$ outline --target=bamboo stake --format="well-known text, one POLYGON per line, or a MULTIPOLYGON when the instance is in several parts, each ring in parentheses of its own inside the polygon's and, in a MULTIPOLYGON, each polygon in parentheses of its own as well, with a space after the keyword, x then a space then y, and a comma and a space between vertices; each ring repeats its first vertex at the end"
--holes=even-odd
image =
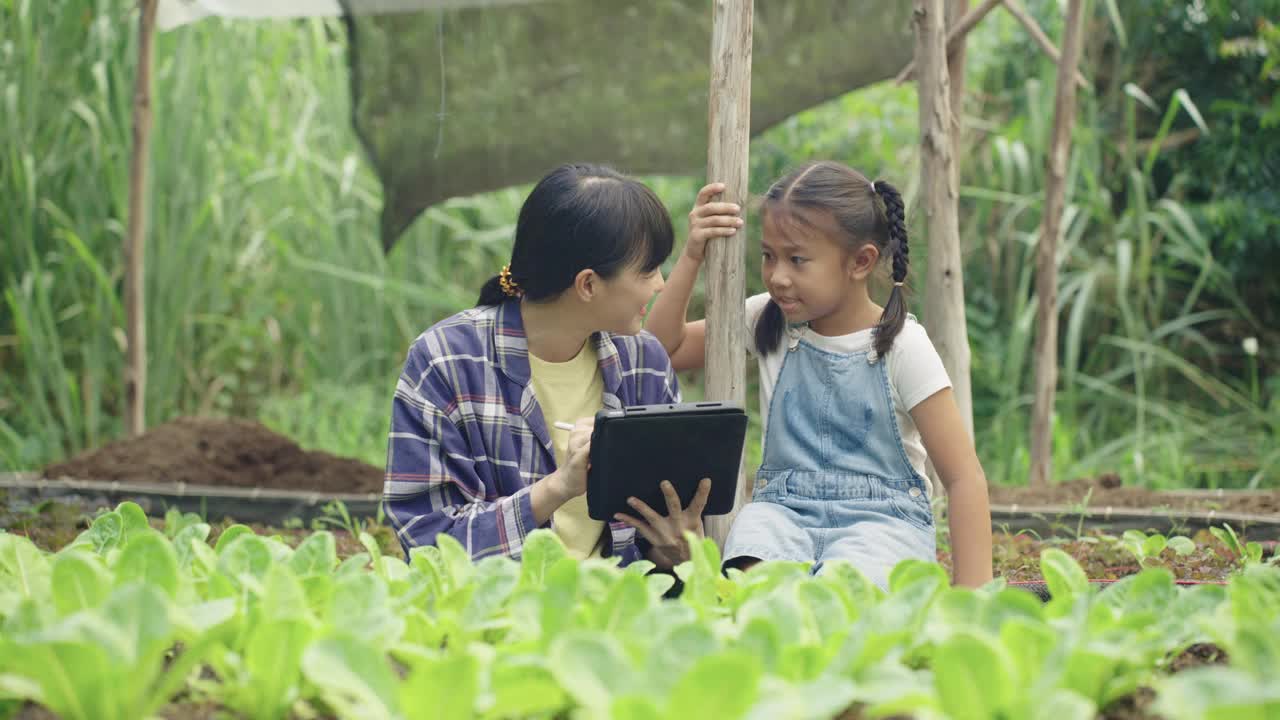
MULTIPOLYGON (((709 132, 707 180, 722 182, 727 187, 721 199, 743 205, 747 196, 753 15, 753 0, 714 0, 710 67, 709 132)), ((731 236, 708 245, 706 253, 707 310, 706 369, 706 396, 710 399, 745 404, 745 232, 731 236)), ((734 511, 727 515, 707 518, 706 533, 722 547, 737 510, 750 499, 751 485, 740 469, 734 511)))
POLYGON ((1036 369, 1031 434, 1031 486, 1044 486, 1052 482, 1052 419, 1058 371, 1057 343, 1058 337, 1057 294, 1057 250, 1064 207, 1066 177, 1076 106, 1076 86, 1072 79, 1079 59, 1082 33, 1082 0, 1069 0, 1063 42, 1065 54, 1058 67, 1053 129, 1046 175, 1046 198, 1037 253, 1036 287, 1038 299, 1035 347, 1036 369))
POLYGON ((132 146, 130 164, 128 215, 124 252, 127 260, 125 279, 126 329, 127 345, 125 372, 126 419, 129 435, 140 435, 146 427, 146 384, 147 378, 145 280, 146 222, 146 178, 149 159, 149 147, 152 124, 151 91, 152 63, 157 0, 140 0, 138 64, 133 106, 132 146))

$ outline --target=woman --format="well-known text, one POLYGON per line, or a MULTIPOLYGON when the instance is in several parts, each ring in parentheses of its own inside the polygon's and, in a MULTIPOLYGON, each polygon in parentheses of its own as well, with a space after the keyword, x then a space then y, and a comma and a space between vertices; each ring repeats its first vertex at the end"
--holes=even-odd
POLYGON ((411 346, 394 396, 383 503, 387 514, 407 554, 414 546, 433 544, 441 532, 455 537, 475 559, 500 554, 518 559, 527 533, 550 524, 574 557, 620 556, 623 564, 645 557, 666 570, 689 557, 683 531, 703 532, 701 514, 710 487, 707 480, 687 508, 681 509, 672 487, 664 482, 669 511, 663 517, 637 500, 632 505, 643 519, 625 516, 607 525, 588 516, 584 492, 593 416, 600 409, 679 401, 678 384, 665 351, 653 336, 641 330, 648 303, 663 286, 660 266, 673 249, 673 231, 668 213, 649 188, 606 167, 564 164, 540 180, 521 208, 511 262, 482 288, 478 304, 429 328, 411 346))

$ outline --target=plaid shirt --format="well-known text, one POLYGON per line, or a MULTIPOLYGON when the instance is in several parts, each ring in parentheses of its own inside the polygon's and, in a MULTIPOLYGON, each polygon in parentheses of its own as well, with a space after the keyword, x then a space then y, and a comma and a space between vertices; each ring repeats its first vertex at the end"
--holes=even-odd
MULTIPOLYGON (((383 504, 387 516, 405 549, 434 542, 439 533, 452 534, 475 559, 500 554, 520 558, 524 537, 536 527, 529 487, 556 468, 549 430, 532 388, 527 342, 518 302, 510 301, 500 305, 472 308, 446 319, 424 332, 411 346, 393 400, 383 504)), ((593 335, 604 385, 603 406, 612 410, 631 405, 678 402, 678 384, 666 352, 650 333, 626 336, 600 332, 593 335)), ((613 521, 605 554, 620 555, 624 564, 640 559, 633 528, 613 521)))

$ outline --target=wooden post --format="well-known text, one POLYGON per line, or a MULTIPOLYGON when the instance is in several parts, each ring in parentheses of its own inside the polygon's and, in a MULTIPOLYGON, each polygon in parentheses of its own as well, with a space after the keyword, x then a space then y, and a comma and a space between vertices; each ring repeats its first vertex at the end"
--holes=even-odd
POLYGON ((1037 251, 1036 287, 1038 300, 1035 347, 1036 373, 1031 432, 1031 464, 1030 485, 1046 486, 1052 481, 1052 419, 1058 370, 1057 263, 1057 251, 1065 200, 1065 186, 1072 131, 1075 119, 1076 72, 1081 46, 1083 0, 1069 0, 1063 42, 1063 54, 1057 68, 1055 107, 1050 151, 1047 159, 1046 196, 1037 251))
MULTIPOLYGON (((747 197, 753 14, 753 0, 714 0, 710 65, 709 130, 707 180, 725 183, 722 200, 743 204, 747 197)), ((710 399, 745 404, 745 252, 744 231, 708 245, 706 253, 707 310, 706 369, 706 397, 710 399)), ((740 469, 734 513, 708 518, 706 532, 722 547, 737 509, 750 500, 751 484, 740 469)))
POLYGON ((139 0, 139 50, 133 108, 132 146, 130 165, 128 213, 124 253, 126 257, 125 290, 127 351, 125 369, 125 384, 127 428, 130 435, 140 435, 145 429, 147 362, 145 286, 146 214, 146 178, 149 159, 149 145, 152 122, 151 111, 151 74, 157 0, 139 0))
POLYGON ((922 194, 927 220, 928 239, 925 311, 924 322, 951 380, 955 397, 969 435, 973 436, 970 359, 965 312, 961 255, 959 236, 957 176, 953 167, 955 160, 952 144, 952 114, 944 28, 946 19, 944 0, 915 0, 913 23, 915 29, 921 151, 922 194))

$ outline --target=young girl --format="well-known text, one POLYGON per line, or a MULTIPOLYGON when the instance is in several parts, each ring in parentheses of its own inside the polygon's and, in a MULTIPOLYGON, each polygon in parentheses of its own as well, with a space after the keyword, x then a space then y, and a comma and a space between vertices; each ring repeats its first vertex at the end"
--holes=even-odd
MULTIPOLYGON (((831 161, 804 165, 771 186, 763 201, 762 277, 768 293, 749 298, 746 303, 750 350, 758 359, 765 424, 764 453, 753 501, 738 514, 723 551, 727 566, 749 567, 761 560, 814 561, 816 573, 827 560, 848 560, 883 588, 894 565, 907 557, 935 561, 935 532, 925 472, 926 458, 931 458, 949 494, 955 583, 977 587, 992 578, 990 518, 985 477, 951 392, 949 378, 923 327, 907 314, 902 290, 908 271, 908 245, 902 197, 894 187, 831 161), (880 259, 891 258, 893 287, 884 308, 871 301, 867 284, 880 259)), ((714 183, 702 189, 690 217, 690 239, 649 316, 647 328, 662 341, 676 370, 703 366, 705 321, 685 323, 688 303, 708 239, 734 234, 742 225, 737 205, 710 200, 724 188, 714 183)))
POLYGON ((659 267, 670 254, 674 235, 667 211, 649 188, 606 167, 564 164, 537 183, 519 211, 511 262, 482 288, 477 305, 429 327, 411 346, 393 400, 383 505, 406 553, 447 533, 460 542, 475 559, 497 554, 520 558, 525 536, 536 528, 551 526, 575 557, 619 555, 624 564, 644 556, 665 570, 689 557, 684 531, 704 532, 700 514, 710 490, 706 480, 687 508, 681 508, 673 487, 664 482, 668 513, 661 517, 637 499, 631 505, 644 520, 626 517, 608 525, 589 517, 584 496, 593 416, 602 407, 679 402, 678 387, 667 356, 656 339, 640 330, 648 303, 664 284, 659 267))

